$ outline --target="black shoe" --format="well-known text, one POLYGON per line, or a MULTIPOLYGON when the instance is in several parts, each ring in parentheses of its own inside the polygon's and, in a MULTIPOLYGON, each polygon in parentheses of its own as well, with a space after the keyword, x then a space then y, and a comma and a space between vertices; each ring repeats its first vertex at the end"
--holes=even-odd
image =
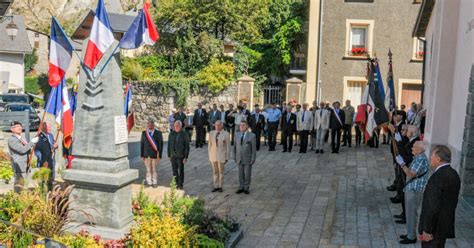
POLYGON ((218 190, 218 188, 212 188, 214 189, 210 192, 217 192, 218 190))
POLYGON ((250 193, 249 190, 245 190, 244 192, 245 194, 249 194, 250 193))
POLYGON ((299 151, 299 153, 304 153, 301 151, 299 151))
POLYGON ((219 193, 220 192, 223 192, 223 188, 218 188, 219 193))
POLYGON ((406 219, 399 219, 401 220, 396 220, 395 223, 400 224, 406 224, 406 219))
POLYGON ((335 151, 336 154, 339 154, 339 151, 335 151))
POLYGON ((345 144, 340 145, 343 147, 348 146, 345 144))
POLYGON ((288 151, 286 150, 281 151, 284 153, 288 151))
POLYGON ((397 189, 395 185, 391 185, 385 188, 389 191, 396 191, 396 189, 397 189))
POLYGON ((322 150, 320 150, 320 153, 323 154, 325 152, 322 150))
POLYGON ((348 147, 351 148, 353 146, 349 145, 348 147))
POLYGON ((288 150, 288 153, 291 153, 291 150, 288 150))
POLYGON ((337 152, 333 150, 331 153, 333 154, 337 152))
POLYGON ((320 153, 320 150, 316 150, 315 154, 316 152, 316 154, 320 153))
POLYGON ((240 194, 244 192, 244 190, 242 189, 238 189, 240 190, 236 191, 236 194, 240 194))
POLYGON ((400 237, 399 235, 400 239, 407 239, 407 235, 400 235, 400 237))
POLYGON ((154 188, 157 188, 158 186, 159 185, 155 184, 151 186, 154 188))
POLYGON ((408 239, 404 239, 398 242, 401 244, 414 244, 418 241, 417 240, 416 238, 412 240, 408 239))
POLYGON ((406 218, 404 214, 402 213, 403 214, 395 215, 394 214, 394 218, 403 219, 405 219, 406 218))

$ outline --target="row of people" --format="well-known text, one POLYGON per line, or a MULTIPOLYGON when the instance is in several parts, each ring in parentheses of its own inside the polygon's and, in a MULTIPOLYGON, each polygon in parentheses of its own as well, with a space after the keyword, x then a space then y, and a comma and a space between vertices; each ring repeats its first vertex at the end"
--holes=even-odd
POLYGON ((397 195, 389 199, 394 203, 401 203, 402 213, 394 216, 397 224, 406 224, 407 233, 400 236, 399 244, 412 244, 417 242, 417 232, 422 243, 422 247, 444 247, 447 238, 454 238, 454 232, 455 210, 457 205, 460 187, 460 179, 457 173, 451 166, 451 150, 445 145, 434 145, 429 160, 426 154, 426 144, 420 140, 421 131, 417 125, 405 124, 404 115, 396 114, 394 118, 394 124, 389 125, 390 134, 393 138, 391 150, 393 155, 393 162, 395 170, 395 179, 394 184, 386 188, 390 191, 396 191, 397 195), (421 213, 418 219, 418 212, 421 203, 421 213))

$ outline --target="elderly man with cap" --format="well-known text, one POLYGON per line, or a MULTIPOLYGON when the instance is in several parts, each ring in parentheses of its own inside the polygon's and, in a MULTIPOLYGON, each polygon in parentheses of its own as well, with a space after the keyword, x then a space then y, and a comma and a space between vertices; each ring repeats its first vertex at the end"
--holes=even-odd
POLYGON ((23 128, 21 123, 17 121, 11 122, 11 128, 12 136, 8 139, 8 143, 9 151, 11 158, 11 163, 14 174, 15 183, 14 187, 15 193, 20 193, 20 192, 24 186, 24 179, 29 171, 28 164, 28 157, 29 153, 35 144, 38 142, 39 138, 37 137, 33 138, 29 143, 22 137, 22 132, 23 128))

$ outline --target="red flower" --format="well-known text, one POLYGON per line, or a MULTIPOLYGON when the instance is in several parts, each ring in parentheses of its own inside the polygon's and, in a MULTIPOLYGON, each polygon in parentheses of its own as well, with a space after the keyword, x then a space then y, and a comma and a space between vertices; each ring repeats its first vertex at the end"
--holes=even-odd
POLYGON ((351 51, 352 54, 355 55, 362 55, 367 53, 367 50, 364 48, 359 48, 355 47, 357 48, 352 48, 351 51))

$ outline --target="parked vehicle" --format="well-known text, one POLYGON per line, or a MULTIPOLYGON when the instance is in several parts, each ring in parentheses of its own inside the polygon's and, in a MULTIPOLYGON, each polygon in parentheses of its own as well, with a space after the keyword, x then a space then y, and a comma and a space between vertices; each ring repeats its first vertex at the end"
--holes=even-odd
MULTIPOLYGON (((29 104, 27 103, 7 103, 4 108, 4 112, 11 112, 28 111, 29 113, 29 118, 30 130, 38 130, 40 122, 40 118, 37 111, 29 104)), ((3 129, 9 130, 9 126, 8 126, 3 129)))
POLYGON ((3 111, 5 107, 8 103, 30 103, 31 101, 30 96, 29 96, 26 94, 20 94, 9 93, 5 94, 0 94, 0 111, 3 111))

